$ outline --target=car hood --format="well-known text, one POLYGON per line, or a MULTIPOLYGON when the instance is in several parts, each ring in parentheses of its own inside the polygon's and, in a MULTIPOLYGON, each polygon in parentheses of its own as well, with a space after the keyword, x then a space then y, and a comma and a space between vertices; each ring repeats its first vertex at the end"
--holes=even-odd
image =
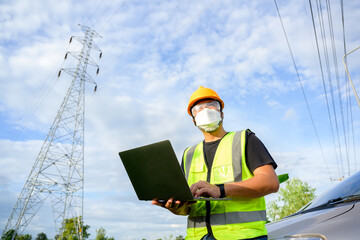
POLYGON ((266 225, 268 231, 269 239, 273 239, 296 234, 315 233, 324 235, 329 240, 339 240, 354 239, 354 236, 360 236, 360 202, 341 205, 334 207, 305 213, 292 216, 266 225))

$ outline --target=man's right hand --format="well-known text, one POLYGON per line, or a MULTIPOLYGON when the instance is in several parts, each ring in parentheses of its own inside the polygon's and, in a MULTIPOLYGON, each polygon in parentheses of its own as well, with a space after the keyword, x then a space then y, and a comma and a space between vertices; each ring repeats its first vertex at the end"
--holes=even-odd
POLYGON ((195 201, 185 201, 175 200, 172 198, 167 201, 160 201, 156 199, 152 200, 151 204, 154 205, 160 206, 167 209, 173 213, 177 215, 189 215, 190 205, 191 205, 197 202, 195 201))

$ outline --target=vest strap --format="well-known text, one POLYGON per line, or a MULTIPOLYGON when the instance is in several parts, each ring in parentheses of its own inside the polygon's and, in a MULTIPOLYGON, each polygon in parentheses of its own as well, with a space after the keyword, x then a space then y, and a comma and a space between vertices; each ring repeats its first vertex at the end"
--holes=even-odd
POLYGON ((245 134, 246 130, 242 130, 244 131, 239 131, 235 132, 233 139, 232 150, 232 161, 234 176, 234 182, 238 182, 242 181, 242 149, 241 151, 242 145, 241 143, 242 139, 242 134, 245 134))
MULTIPOLYGON (((214 214, 210 215, 210 219, 211 225, 221 225, 232 224, 245 223, 262 221, 266 221, 266 210, 260 210, 262 211, 240 212, 231 212, 218 214, 214 214)), ((190 228, 197 228, 206 227, 206 225, 205 216, 199 216, 197 217, 188 217, 188 222, 187 227, 190 228)))
POLYGON ((185 175, 187 181, 188 179, 189 174, 192 161, 195 150, 197 146, 198 145, 196 145, 191 147, 186 151, 185 158, 186 158, 185 161, 185 175))

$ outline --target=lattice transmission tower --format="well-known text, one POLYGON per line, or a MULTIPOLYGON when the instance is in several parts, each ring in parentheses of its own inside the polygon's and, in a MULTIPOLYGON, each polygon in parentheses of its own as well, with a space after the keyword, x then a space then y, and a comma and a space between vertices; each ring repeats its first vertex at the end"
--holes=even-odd
POLYGON ((96 84, 87 72, 88 64, 97 67, 97 74, 99 70, 98 66, 90 55, 92 49, 99 51, 101 59, 102 53, 92 39, 102 36, 86 26, 78 24, 85 35, 79 36, 71 36, 69 45, 75 38, 81 45, 81 51, 74 51, 66 52, 65 57, 66 60, 69 54, 77 60, 77 64, 76 68, 61 68, 59 72, 58 77, 62 71, 70 75, 72 79, 70 86, 58 111, 55 119, 43 144, 39 154, 14 207, 2 235, 3 237, 7 234, 12 231, 12 240, 14 239, 16 234, 21 234, 36 214, 46 199, 50 198, 51 202, 56 231, 61 240, 64 227, 65 219, 76 218, 75 225, 78 239, 81 240, 83 235, 82 228, 83 204, 84 180, 84 132, 85 86, 86 82, 94 84, 96 92, 96 84))

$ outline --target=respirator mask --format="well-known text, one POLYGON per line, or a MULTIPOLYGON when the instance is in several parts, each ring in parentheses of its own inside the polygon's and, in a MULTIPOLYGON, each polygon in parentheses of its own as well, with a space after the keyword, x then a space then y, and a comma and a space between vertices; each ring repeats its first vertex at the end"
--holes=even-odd
POLYGON ((215 101, 211 101, 213 102, 204 103, 195 105, 192 109, 192 114, 196 113, 195 119, 195 123, 197 127, 201 130, 205 132, 209 132, 210 133, 216 131, 222 123, 222 119, 220 111, 220 106, 219 102, 215 101))

